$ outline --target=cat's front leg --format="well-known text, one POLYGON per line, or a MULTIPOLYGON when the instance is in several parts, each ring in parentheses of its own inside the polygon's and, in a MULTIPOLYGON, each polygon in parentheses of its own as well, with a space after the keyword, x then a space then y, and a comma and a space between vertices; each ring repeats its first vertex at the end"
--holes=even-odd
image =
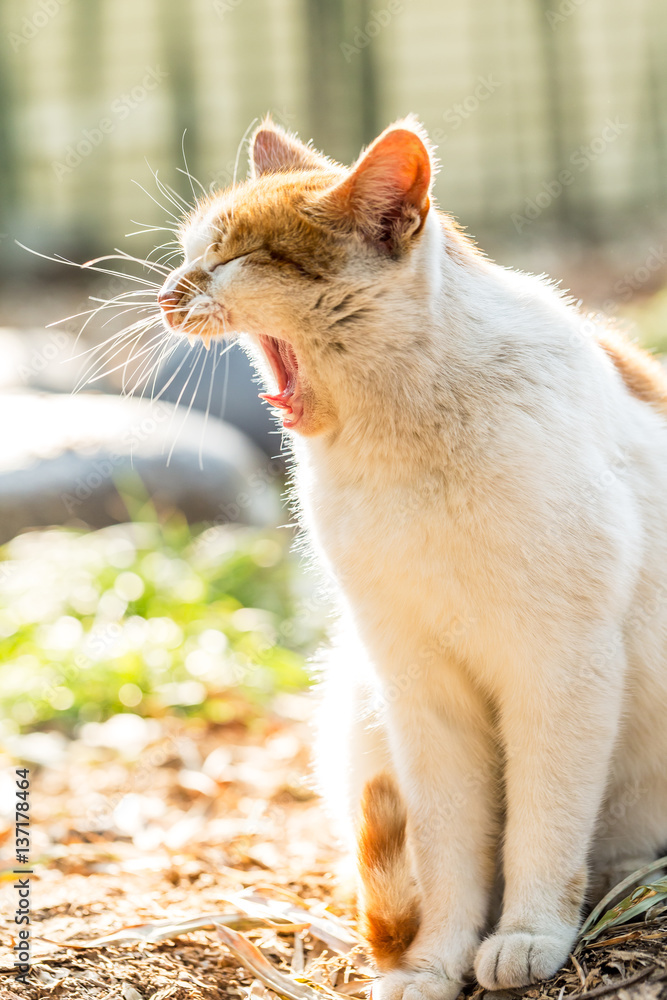
POLYGON ((437 679, 425 677, 414 682, 387 706, 389 738, 402 794, 407 806, 409 837, 421 899, 421 926, 412 944, 403 957, 400 968, 387 973, 374 985, 373 1000, 454 1000, 470 972, 487 918, 490 892, 494 877, 497 830, 496 802, 496 763, 485 707, 457 668, 438 665, 437 679))
POLYGON ((624 667, 618 656, 598 670, 599 654, 591 647, 576 668, 566 669, 554 662, 549 669, 536 668, 525 674, 520 696, 506 699, 501 708, 501 726, 506 744, 505 780, 507 812, 503 859, 505 890, 502 916, 497 931, 481 944, 474 966, 479 983, 488 990, 517 987, 553 976, 566 960, 576 938, 587 881, 587 861, 596 819, 605 789, 618 723, 624 667))

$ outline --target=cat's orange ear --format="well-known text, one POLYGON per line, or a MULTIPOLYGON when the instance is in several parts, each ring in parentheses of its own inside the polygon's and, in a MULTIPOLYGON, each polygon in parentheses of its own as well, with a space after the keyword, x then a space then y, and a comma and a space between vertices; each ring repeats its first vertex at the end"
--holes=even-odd
POLYGON ((250 142, 250 163, 253 178, 269 173, 300 170, 331 169, 331 164, 329 160, 300 141, 297 136, 287 132, 266 118, 256 130, 250 142))
POLYGON ((430 204, 429 196, 433 170, 431 154, 425 134, 416 123, 410 121, 392 126, 379 136, 362 155, 347 178, 326 194, 323 204, 325 209, 352 223, 371 239, 394 251, 420 230, 425 220, 430 204))

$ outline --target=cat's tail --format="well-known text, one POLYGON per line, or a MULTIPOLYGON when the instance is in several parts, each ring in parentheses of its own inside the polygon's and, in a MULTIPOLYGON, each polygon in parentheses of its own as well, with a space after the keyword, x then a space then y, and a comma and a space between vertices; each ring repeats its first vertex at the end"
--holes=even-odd
POLYGON ((407 846, 407 812, 396 783, 390 774, 383 772, 373 777, 365 786, 361 803, 361 822, 358 840, 358 868, 360 879, 360 930, 370 947, 378 968, 383 971, 396 967, 415 936, 420 922, 419 896, 413 877, 407 846))

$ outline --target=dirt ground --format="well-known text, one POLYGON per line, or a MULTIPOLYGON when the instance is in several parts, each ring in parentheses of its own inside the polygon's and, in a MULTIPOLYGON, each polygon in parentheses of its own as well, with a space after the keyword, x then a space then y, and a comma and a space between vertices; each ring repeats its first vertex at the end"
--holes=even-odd
MULTIPOLYGON (((144 720, 132 715, 118 716, 104 724, 87 724, 76 742, 54 732, 7 738, 0 750, 0 855, 0 997, 113 1000, 206 1000, 221 996, 301 1000, 367 995, 373 972, 356 932, 352 902, 344 890, 340 856, 332 829, 309 785, 309 698, 289 695, 278 702, 276 713, 250 726, 211 727, 178 720, 144 720), (32 968, 26 985, 16 980, 13 948, 17 942, 14 837, 15 766, 30 767, 32 968)), ((615 929, 584 951, 550 982, 494 997, 562 998, 579 995, 645 1000, 667 996, 667 918, 615 929)), ((465 994, 481 1000, 485 992, 471 983, 465 994)))

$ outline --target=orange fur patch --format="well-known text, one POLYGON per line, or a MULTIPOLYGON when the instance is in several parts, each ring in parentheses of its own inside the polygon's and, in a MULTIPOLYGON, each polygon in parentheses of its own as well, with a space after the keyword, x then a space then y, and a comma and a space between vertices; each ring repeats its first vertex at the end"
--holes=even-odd
POLYGON ((565 888, 558 910, 558 915, 565 924, 574 925, 578 923, 580 913, 587 885, 587 873, 585 869, 570 879, 565 888))
POLYGON ((360 926, 379 968, 384 970, 396 967, 417 933, 420 921, 418 895, 411 876, 406 841, 407 813, 394 781, 389 774, 380 774, 366 784, 361 805, 362 819, 358 843, 358 865, 361 884, 362 908, 360 926))
POLYGON ((652 405, 663 413, 667 415, 667 376, 660 362, 616 331, 607 331, 598 337, 598 341, 613 362, 629 391, 635 396, 652 405))

